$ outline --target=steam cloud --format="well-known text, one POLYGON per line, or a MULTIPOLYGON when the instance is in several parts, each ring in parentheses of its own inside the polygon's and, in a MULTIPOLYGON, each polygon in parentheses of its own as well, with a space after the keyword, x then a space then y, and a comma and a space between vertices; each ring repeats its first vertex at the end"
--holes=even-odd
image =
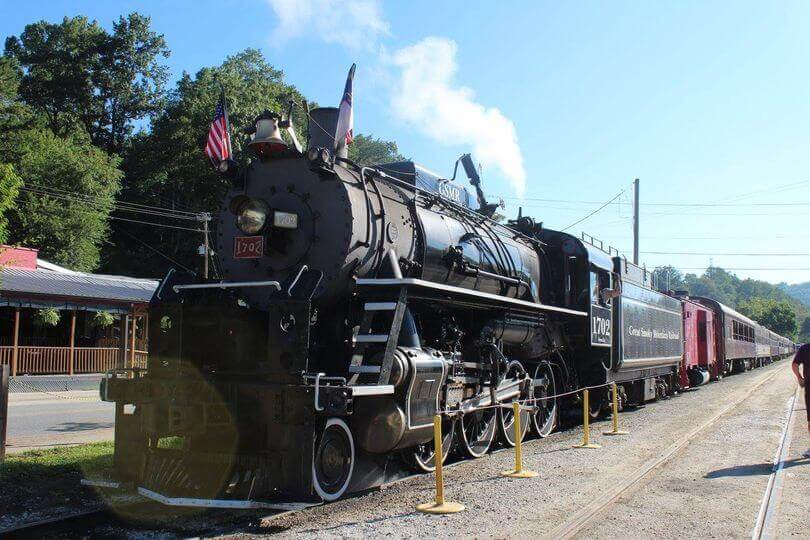
MULTIPOLYGON (((518 196, 523 197, 526 185, 526 174, 514 124, 496 108, 488 108, 476 101, 473 90, 455 83, 457 44, 451 40, 439 37, 428 37, 414 44, 388 53, 382 51, 380 58, 386 69, 385 77, 392 76, 390 101, 394 117, 441 144, 471 147, 473 157, 485 167, 497 169, 508 181, 518 196)), ((274 30, 273 40, 278 43, 307 34, 329 43, 335 43, 354 49, 370 50, 378 44, 380 38, 390 35, 389 23, 383 18, 381 0, 266 0, 279 18, 280 25, 274 30)))
POLYGON ((372 46, 378 36, 389 34, 389 26, 382 16, 381 4, 379 0, 267 0, 279 19, 280 24, 274 31, 273 42, 280 44, 305 33, 315 36, 328 43, 336 43, 354 49, 368 48, 372 46))
POLYGON ((436 37, 427 37, 416 44, 397 50, 387 60, 399 69, 399 84, 394 85, 391 102, 394 114, 426 135, 443 144, 472 146, 473 157, 487 167, 491 166, 499 170, 508 180, 519 197, 524 195, 526 184, 526 174, 514 124, 496 108, 487 108, 475 101, 474 92, 469 88, 455 85, 453 80, 457 70, 456 56, 457 46, 453 40, 436 37))

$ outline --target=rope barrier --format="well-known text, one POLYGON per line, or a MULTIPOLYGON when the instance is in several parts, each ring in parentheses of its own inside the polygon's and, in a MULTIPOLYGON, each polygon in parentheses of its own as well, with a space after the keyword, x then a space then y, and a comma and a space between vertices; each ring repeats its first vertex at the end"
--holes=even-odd
POLYGON ((521 424, 520 413, 521 407, 517 402, 513 402, 513 406, 514 422, 513 420, 515 444, 515 469, 502 472, 502 476, 514 478, 533 478, 538 476, 537 472, 529 470, 524 470, 522 466, 522 439, 523 432, 521 428, 521 424))
MULTIPOLYGON (((521 400, 515 400, 466 409, 443 409, 437 410, 435 414, 446 415, 450 417, 492 408, 511 408, 513 403, 528 404, 536 411, 536 402, 541 401, 545 401, 578 394, 586 390, 593 390, 610 386, 616 387, 616 382, 607 382, 600 384, 581 387, 577 389, 564 392, 543 397, 532 397, 521 400)), ((621 381, 623 384, 646 380, 651 377, 640 377, 621 381)))
POLYGON ((618 426, 618 397, 617 386, 615 382, 612 385, 612 430, 603 432, 604 435, 612 436, 616 436, 628 434, 628 431, 620 430, 618 426))
MULTIPOLYGON (((502 476, 514 478, 533 478, 540 475, 536 472, 522 468, 522 440, 521 411, 536 411, 537 407, 535 403, 539 400, 554 399, 583 392, 583 425, 584 429, 583 442, 572 447, 576 448, 597 449, 602 446, 590 442, 590 431, 589 396, 590 390, 611 386, 613 413, 613 431, 605 434, 620 435, 628 432, 618 430, 618 391, 616 382, 610 382, 597 385, 592 385, 562 393, 538 398, 534 397, 527 399, 488 405, 467 410, 449 409, 437 411, 434 417, 435 498, 433 502, 419 504, 415 508, 421 512, 433 514, 450 514, 466 510, 463 504, 446 501, 444 495, 442 421, 442 415, 453 416, 475 411, 494 408, 512 408, 514 418, 513 423, 515 447, 515 469, 501 472, 502 476)), ((633 382, 647 378, 641 377, 624 382, 633 382)))
POLYGON ((443 459, 444 455, 443 451, 442 430, 441 426, 442 420, 442 416, 438 414, 434 416, 434 454, 436 489, 436 494, 434 502, 421 504, 417 505, 416 509, 421 512, 433 514, 447 514, 456 513, 465 510, 465 506, 459 503, 446 501, 444 497, 443 468, 443 459))
POLYGON ((601 448, 601 445, 590 443, 590 425, 589 427, 590 419, 589 396, 589 389, 583 389, 583 439, 582 443, 573 446, 573 448, 592 449, 596 449, 601 448))

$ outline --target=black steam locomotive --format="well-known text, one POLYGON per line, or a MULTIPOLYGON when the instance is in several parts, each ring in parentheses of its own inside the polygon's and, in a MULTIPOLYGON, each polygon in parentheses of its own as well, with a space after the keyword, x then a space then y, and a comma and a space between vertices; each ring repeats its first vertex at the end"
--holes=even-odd
MULTIPOLYGON (((643 401, 673 391, 683 345, 677 300, 651 290, 647 273, 568 234, 549 230, 525 215, 504 224, 492 219, 495 207, 486 201, 469 154, 459 160, 476 193, 408 161, 372 167, 352 162, 332 141, 338 110, 322 107, 311 111, 308 149, 286 144, 278 129, 290 124, 272 113, 259 117, 250 147, 255 158, 239 171, 234 162, 223 162, 221 170, 234 184, 223 203, 217 226, 219 258, 226 280, 213 282, 172 271, 161 283, 150 306, 150 356, 147 370, 113 370, 101 385, 105 399, 116 402, 115 463, 121 478, 135 482, 142 494, 173 504, 252 505, 259 501, 334 500, 349 492, 380 484, 412 470, 433 470, 432 417, 440 410, 446 417, 443 448, 476 459, 496 444, 514 445, 512 408, 484 406, 534 399, 521 425, 542 437, 554 430, 562 403, 552 396, 569 389, 616 380, 626 402, 643 401), (660 339, 614 330, 631 325, 655 327, 660 339)), ((606 396, 597 396, 591 408, 598 415, 606 396)))

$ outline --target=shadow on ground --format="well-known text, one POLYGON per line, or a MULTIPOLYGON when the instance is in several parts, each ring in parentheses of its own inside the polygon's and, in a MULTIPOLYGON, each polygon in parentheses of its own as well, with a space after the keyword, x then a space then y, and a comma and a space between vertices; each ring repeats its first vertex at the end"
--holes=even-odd
POLYGON ((109 429, 114 427, 113 422, 64 422, 55 427, 49 429, 46 431, 59 432, 74 432, 87 431, 101 429, 109 429))
MULTIPOLYGON (((773 463, 757 463, 759 464, 742 465, 720 469, 707 473, 704 477, 708 479, 726 477, 742 477, 749 476, 770 475, 773 470, 773 463)), ((785 469, 792 467, 805 465, 810 467, 810 459, 803 457, 783 461, 782 467, 785 469)))

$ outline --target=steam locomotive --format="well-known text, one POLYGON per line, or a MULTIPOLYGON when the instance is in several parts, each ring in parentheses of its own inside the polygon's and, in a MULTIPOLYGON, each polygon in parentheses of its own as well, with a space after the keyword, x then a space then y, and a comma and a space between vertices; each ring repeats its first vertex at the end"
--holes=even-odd
MULTIPOLYGON (((476 459, 497 444, 515 445, 514 416, 508 404, 517 399, 536 405, 523 413, 521 426, 544 438, 554 429, 566 404, 555 395, 587 385, 617 382, 623 403, 639 403, 673 393, 696 378, 682 377, 684 352, 682 299, 653 291, 648 272, 575 236, 547 229, 527 215, 503 223, 493 218, 496 207, 487 202, 470 155, 460 157, 452 179, 445 179, 409 161, 373 167, 355 163, 333 141, 338 112, 334 107, 309 110, 309 141, 306 149, 282 139, 280 128, 291 130, 290 120, 271 113, 259 116, 249 148, 255 156, 246 167, 227 160, 220 169, 233 185, 223 202, 217 225, 218 253, 225 280, 214 282, 172 270, 161 283, 150 305, 150 354, 147 369, 113 369, 101 384, 103 398, 116 403, 115 464, 120 478, 134 482, 141 493, 167 503, 233 507, 285 501, 333 500, 416 471, 430 471, 452 451, 476 459), (435 456, 432 439, 432 417, 444 414, 443 456, 435 456), (455 180, 459 163, 471 182, 474 193, 455 180)), ((605 392, 592 401, 592 414, 598 415, 607 401, 605 392)), ((696 361, 692 371, 710 369, 696 361)))

